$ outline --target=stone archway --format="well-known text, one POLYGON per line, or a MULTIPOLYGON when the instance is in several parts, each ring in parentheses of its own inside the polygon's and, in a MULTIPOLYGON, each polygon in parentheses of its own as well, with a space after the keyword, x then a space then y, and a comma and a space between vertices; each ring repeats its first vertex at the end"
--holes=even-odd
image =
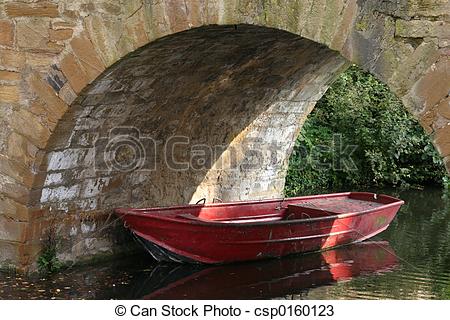
MULTIPOLYGON (((275 38, 293 53, 324 59, 311 64, 313 69, 306 70, 290 55, 269 46, 268 54, 251 52, 242 59, 251 60, 252 54, 261 64, 253 64, 275 76, 268 81, 258 82, 269 91, 259 93, 271 103, 263 106, 255 95, 248 99, 249 111, 234 109, 240 120, 235 130, 225 135, 226 145, 242 146, 246 137, 258 137, 265 141, 283 120, 291 114, 289 121, 298 121, 306 115, 333 76, 347 60, 364 67, 390 86, 433 137, 436 147, 449 165, 449 90, 450 84, 448 34, 448 2, 437 0, 420 5, 413 1, 394 2, 348 1, 287 1, 282 5, 264 1, 218 1, 201 4, 197 1, 142 1, 134 0, 120 6, 109 0, 94 4, 81 1, 70 1, 28 3, 8 2, 0 5, 0 82, 0 98, 2 106, 1 163, 0 263, 23 267, 34 262, 40 247, 40 239, 48 223, 48 208, 52 198, 59 204, 64 203, 55 191, 46 191, 45 182, 57 184, 59 171, 52 172, 48 156, 70 148, 57 149, 58 143, 72 143, 75 138, 71 135, 91 99, 90 106, 107 106, 105 93, 108 89, 112 100, 112 88, 108 78, 129 63, 145 50, 131 53, 150 42, 149 47, 173 40, 173 47, 183 46, 183 39, 178 32, 212 24, 225 25, 246 24, 263 26, 262 35, 275 38), (272 92, 275 85, 288 88, 277 95, 272 92), (277 78, 281 69, 284 73, 282 79, 277 78), (71 122, 67 120, 75 116, 79 120, 71 122), (267 28, 289 31, 290 34, 267 28), (306 92, 314 96, 301 97, 306 92), (155 41, 170 34, 176 35, 155 41)), ((264 196, 276 195, 282 186, 282 164, 273 168, 266 167, 262 174, 242 179, 241 173, 223 175, 220 185, 235 186, 234 181, 243 180, 242 188, 256 180, 263 182, 254 194, 244 192, 244 197, 255 197, 269 190, 264 196)), ((217 185, 217 171, 202 173, 192 190, 178 196, 177 201, 187 201, 191 196, 216 195, 233 200, 232 187, 225 196, 217 185)), ((250 63, 241 70, 222 68, 215 79, 189 77, 193 81, 200 80, 219 88, 224 96, 226 91, 217 84, 220 77, 226 82, 228 69, 234 81, 250 78, 259 71, 250 63)), ((88 236, 93 223, 81 225, 93 215, 61 217, 61 233, 70 235, 71 230, 62 226, 75 226, 86 231, 87 236, 81 236, 87 247, 100 239, 88 236)), ((283 150, 285 159, 289 152, 292 133, 299 128, 293 125, 277 138, 287 142, 283 150)), ((197 137, 208 136, 208 125, 198 127, 186 134, 197 137)), ((227 30, 227 27, 205 27, 182 33, 197 39, 198 30, 227 30)), ((180 121, 168 107, 165 119, 180 121)), ((198 107, 189 115, 178 115, 186 121, 192 121, 198 107)), ((151 203, 150 199, 140 196, 135 203, 151 203)), ((61 190, 66 196, 82 190, 78 189, 61 190)), ((232 119, 222 108, 218 112, 224 119, 232 119)), ((139 84, 130 80, 127 92, 139 84)), ((171 129, 171 121, 162 123, 163 129, 171 129)), ((137 115, 128 118, 128 123, 142 118, 137 115)), ((73 158, 55 155, 55 160, 73 158)), ((206 102, 207 92, 200 92, 206 102)), ((255 46, 263 46, 264 42, 255 42, 255 46)), ((138 109, 139 101, 132 101, 138 109)), ((153 123, 160 128, 155 117, 153 123)), ((200 89, 198 82, 193 88, 200 89)), ((170 54, 176 56, 175 48, 170 54)), ((203 61, 209 57, 205 52, 203 61)))

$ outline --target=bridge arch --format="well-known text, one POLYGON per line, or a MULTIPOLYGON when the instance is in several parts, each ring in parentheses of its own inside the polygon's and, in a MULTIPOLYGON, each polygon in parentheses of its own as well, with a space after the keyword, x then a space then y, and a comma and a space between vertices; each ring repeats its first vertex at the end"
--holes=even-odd
MULTIPOLYGON (((108 235, 110 229, 105 229, 110 208, 119 204, 148 205, 184 202, 205 196, 227 200, 275 196, 282 190, 284 171, 292 144, 303 120, 334 78, 349 62, 356 63, 377 76, 391 88, 433 137, 433 141, 449 167, 450 145, 448 14, 448 2, 436 0, 421 6, 412 1, 395 2, 343 1, 287 1, 275 4, 270 1, 218 1, 201 3, 196 1, 132 1, 120 6, 109 0, 94 4, 81 1, 28 3, 10 2, 1 5, 0 22, 5 26, 0 33, 0 93, 2 108, 1 165, 0 263, 25 267, 34 263, 40 250, 43 236, 52 227, 61 238, 60 259, 75 260, 115 248, 120 240, 108 235), (94 170, 98 164, 92 146, 99 137, 107 137, 115 127, 139 129, 134 133, 141 143, 155 143, 155 155, 162 154, 162 142, 172 135, 189 138, 188 147, 195 146, 200 154, 211 146, 222 147, 198 170, 165 170, 157 160, 156 169, 137 174, 94 170), (251 162, 261 158, 254 144, 270 154, 252 170, 251 162), (222 169, 233 158, 237 166, 232 170, 222 169), (202 114, 218 121, 202 122, 202 114)), ((178 160, 187 155, 179 151, 178 160)))

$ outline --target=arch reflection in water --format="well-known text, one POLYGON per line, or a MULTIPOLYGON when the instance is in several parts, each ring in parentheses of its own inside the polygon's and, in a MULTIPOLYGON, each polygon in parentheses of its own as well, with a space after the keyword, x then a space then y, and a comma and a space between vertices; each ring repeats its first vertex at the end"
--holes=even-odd
POLYGON ((148 299, 251 299, 281 297, 287 295, 300 293, 310 288, 326 285, 360 276, 391 271, 398 265, 398 259, 387 241, 369 241, 319 253, 268 260, 239 264, 209 267, 194 265, 159 264, 147 279, 139 279, 139 284, 135 290, 137 297, 148 299))

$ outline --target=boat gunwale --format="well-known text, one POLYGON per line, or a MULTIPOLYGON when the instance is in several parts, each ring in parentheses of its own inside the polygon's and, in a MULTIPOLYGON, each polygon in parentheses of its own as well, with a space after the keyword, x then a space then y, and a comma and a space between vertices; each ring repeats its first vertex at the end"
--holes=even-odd
MULTIPOLYGON (((368 214, 403 205, 404 201, 388 195, 365 192, 346 192, 339 193, 320 195, 285 198, 262 200, 241 201, 226 203, 217 203, 194 205, 138 209, 126 208, 118 208, 113 210, 123 218, 127 216, 134 216, 142 218, 149 218, 176 223, 191 225, 218 227, 224 227, 237 228, 259 226, 293 224, 307 223, 342 219, 361 215, 368 214), (263 221, 259 222, 255 221, 249 222, 236 222, 230 223, 221 221, 194 219, 190 220, 171 217, 153 213, 151 211, 160 211, 198 207, 200 208, 209 207, 232 206, 237 205, 259 203, 282 202, 289 200, 304 200, 322 198, 329 198, 352 195, 357 194, 373 195, 375 199, 380 196, 392 201, 391 203, 383 204, 377 207, 360 211, 336 214, 321 217, 286 220, 263 221), (137 210, 144 211, 150 211, 146 213, 140 212, 136 212, 137 210)), ((376 202, 374 201, 366 201, 369 202, 376 202)))

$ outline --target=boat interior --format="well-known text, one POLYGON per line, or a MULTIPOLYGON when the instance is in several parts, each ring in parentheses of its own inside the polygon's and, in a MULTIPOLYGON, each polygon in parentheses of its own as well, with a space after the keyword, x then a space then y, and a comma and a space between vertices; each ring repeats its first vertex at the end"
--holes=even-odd
POLYGON ((379 195, 371 193, 356 192, 304 197, 257 201, 193 205, 176 207, 137 209, 127 210, 128 214, 133 213, 160 215, 173 218, 200 221, 231 223, 241 223, 262 222, 282 220, 297 220, 310 219, 337 215, 347 213, 356 213, 378 208, 387 204, 398 202, 398 199, 383 195, 379 195))

